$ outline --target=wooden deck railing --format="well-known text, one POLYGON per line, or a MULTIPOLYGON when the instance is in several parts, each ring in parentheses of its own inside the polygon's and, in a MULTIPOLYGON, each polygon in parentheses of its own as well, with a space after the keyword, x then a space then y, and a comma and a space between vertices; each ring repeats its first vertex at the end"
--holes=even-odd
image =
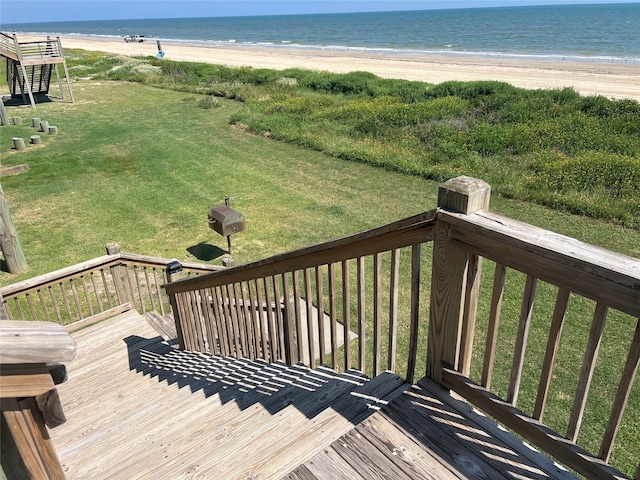
MULTIPOLYGON (((111 250, 111 254, 102 256, 83 263, 1 288, 2 299, 8 318, 18 320, 39 320, 53 322, 67 326, 69 331, 133 308, 142 313, 153 309, 163 314, 171 312, 169 300, 160 286, 169 281, 167 268, 174 260, 124 253, 117 248, 111 250)), ((193 263, 182 263, 183 273, 190 276, 214 271, 222 267, 193 263)))
POLYGON ((18 41, 16 35, 13 36, 0 32, 0 55, 19 61, 27 65, 35 61, 39 64, 44 63, 54 63, 61 62, 64 57, 63 51, 59 37, 55 39, 49 39, 41 41, 23 42, 18 41))
MULTIPOLYGON (((621 422, 632 430, 637 429, 638 404, 625 414, 640 360, 640 261, 491 213, 488 209, 490 189, 484 182, 462 177, 441 186, 438 209, 360 234, 207 275, 166 284, 176 321, 181 347, 217 354, 286 361, 329 364, 338 369, 356 366, 375 375, 383 369, 406 369, 406 379, 412 383, 418 370, 457 393, 575 471, 589 478, 621 478, 608 464, 621 422), (600 446, 584 445, 597 456, 577 445, 586 410, 592 404, 588 429, 602 432, 600 446), (482 283, 482 262, 495 264, 495 273, 487 288, 482 283), (541 423, 550 408, 554 409, 552 426, 541 423), (422 349, 428 324, 428 349, 425 360, 422 349), (598 397, 589 396, 590 386, 598 382, 598 397), (429 262, 432 250, 431 276, 422 274, 429 262), (596 363, 600 350, 607 362, 596 363), (566 427, 566 437, 554 432, 566 427), (513 294, 514 286, 525 291, 513 294), (341 333, 345 346, 338 345, 341 333)), ((620 446, 634 461, 638 461, 638 444, 620 446)))
POLYGON ((432 240, 435 210, 360 234, 207 275, 171 283, 165 287, 172 301, 183 348, 225 355, 244 356, 272 361, 280 359, 292 364, 305 360, 314 368, 317 362, 346 370, 355 365, 376 375, 385 369, 397 370, 399 361, 405 364, 407 378, 413 379, 418 341, 417 334, 405 339, 404 355, 398 355, 398 329, 408 330, 407 320, 417 326, 420 303, 421 244, 432 240), (409 287, 403 290, 398 287, 401 273, 408 278, 409 287), (359 340, 353 346, 351 340, 357 335, 359 340))

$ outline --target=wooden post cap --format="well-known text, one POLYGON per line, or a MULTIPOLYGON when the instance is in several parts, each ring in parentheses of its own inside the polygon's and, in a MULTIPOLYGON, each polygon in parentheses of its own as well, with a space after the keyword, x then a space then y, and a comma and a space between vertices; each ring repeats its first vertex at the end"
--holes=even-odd
POLYGON ((111 242, 106 245, 106 251, 108 255, 115 255, 121 253, 121 248, 118 243, 114 242, 111 242))
POLYGON ((449 180, 440 185, 438 196, 438 207, 447 210, 459 213, 470 214, 480 210, 488 210, 491 190, 490 185, 481 180, 465 176, 461 176, 449 180))

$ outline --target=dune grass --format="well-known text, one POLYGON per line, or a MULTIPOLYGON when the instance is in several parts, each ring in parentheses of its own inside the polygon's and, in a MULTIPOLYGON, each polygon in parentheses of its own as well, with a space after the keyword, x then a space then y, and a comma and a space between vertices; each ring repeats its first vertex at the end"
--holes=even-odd
MULTIPOLYGON (((138 83, 90 79, 74 81, 75 104, 58 101, 38 105, 37 109, 9 108, 9 116, 22 116, 24 125, 0 127, 0 153, 3 165, 30 164, 29 172, 1 180, 31 270, 19 277, 0 272, 0 286, 99 256, 108 242, 117 241, 124 251, 183 260, 219 263, 221 259, 199 257, 204 245, 221 256, 227 242, 207 227, 207 209, 233 195, 232 205, 246 216, 247 230, 233 238, 234 258, 239 264, 377 226, 435 207, 438 183, 419 176, 386 170, 365 163, 348 161, 301 146, 250 133, 230 119, 249 114, 247 104, 222 98, 213 102, 208 91, 203 94, 155 88, 138 83), (57 136, 43 136, 44 144, 20 152, 12 151, 10 137, 34 135, 29 118, 39 116, 60 129, 57 136)), ((491 209, 499 213, 632 256, 640 257, 640 236, 636 229, 493 195, 491 209)), ((563 344, 564 365, 580 364, 583 339, 570 337, 563 344)), ((625 472, 634 472, 636 459, 633 450, 615 451, 614 464, 625 472)), ((514 293, 504 317, 517 318, 521 278, 511 280, 514 293)), ((640 445, 640 434, 628 420, 621 432, 623 445, 640 445)), ((577 328, 589 321, 589 308, 579 304, 572 320, 577 328)), ((636 418, 640 409, 640 390, 637 385, 630 400, 629 418, 636 418)), ((592 394, 596 403, 612 394, 611 384, 604 382, 592 394)), ((626 346, 615 336, 602 349, 613 352, 626 346)), ((626 339, 633 322, 623 319, 617 333, 626 339)), ((561 388, 555 408, 563 410, 568 393, 561 388)), ((588 432, 583 440, 592 449, 599 432, 588 432)), ((554 294, 541 287, 540 307, 554 294)), ((615 376, 619 363, 612 361, 603 368, 615 376)), ((509 348, 503 349, 503 365, 509 364, 509 348)), ((547 414, 551 424, 563 411, 547 414)), ((535 390, 535 371, 527 373, 535 390)), ((479 317, 486 318, 487 313, 482 305, 479 317)), ((540 363, 531 358, 530 366, 540 363)))

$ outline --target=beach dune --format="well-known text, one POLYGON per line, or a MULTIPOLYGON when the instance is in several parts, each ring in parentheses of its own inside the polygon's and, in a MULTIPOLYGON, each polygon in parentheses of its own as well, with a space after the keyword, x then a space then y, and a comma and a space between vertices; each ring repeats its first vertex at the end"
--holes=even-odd
MULTIPOLYGON (((166 55, 165 59, 273 69, 300 68, 345 73, 352 71, 367 71, 384 78, 397 78, 421 81, 435 84, 450 80, 470 81, 479 80, 494 80, 507 82, 519 87, 530 89, 572 87, 583 95, 601 95, 611 98, 630 98, 640 101, 640 64, 565 61, 561 60, 524 60, 512 58, 413 54, 391 54, 323 49, 300 49, 288 47, 266 47, 235 44, 223 45, 210 45, 162 41, 162 48, 166 55)), ((61 36, 63 48, 82 49, 134 56, 148 56, 157 54, 156 39, 148 39, 143 43, 126 43, 119 39, 71 36, 61 36)), ((19 41, 37 40, 41 38, 19 35, 19 41)))

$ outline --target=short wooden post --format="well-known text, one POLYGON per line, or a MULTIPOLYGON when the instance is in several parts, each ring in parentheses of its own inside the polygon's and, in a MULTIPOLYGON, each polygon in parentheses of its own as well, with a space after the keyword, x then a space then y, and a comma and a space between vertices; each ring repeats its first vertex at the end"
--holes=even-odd
POLYGON ((24 139, 20 137, 15 137, 11 140, 13 140, 13 142, 15 150, 24 150, 26 147, 24 139))
POLYGON ((41 144, 42 142, 41 136, 39 135, 32 135, 30 138, 30 143, 35 145, 36 144, 41 144))
POLYGON ((48 132, 49 128, 49 124, 48 121, 44 120, 43 120, 40 122, 39 129, 40 132, 48 132))
POLYGON ((9 123, 6 111, 4 105, 4 103, 0 97, 0 125, 8 125, 9 123))
MULTIPOLYGON (((442 367, 452 368, 461 372, 462 364, 466 364, 470 351, 476 307, 479 272, 479 262, 470 262, 469 252, 449 243, 450 225, 442 221, 437 221, 434 238, 431 297, 428 342, 427 370, 426 375, 441 384, 442 367), (461 360, 461 348, 466 358, 461 360), (464 329, 465 339, 461 338, 464 329)), ((462 176, 449 180, 440 186, 438 198, 438 208, 468 215, 488 208, 490 196, 490 187, 486 182, 468 177, 462 176)))
POLYGON ((22 273, 28 270, 28 265, 21 246, 15 226, 13 222, 9 208, 6 202, 1 183, 0 186, 0 245, 9 273, 14 274, 22 273))
POLYGON ((22 118, 20 117, 12 117, 12 121, 13 125, 22 125, 22 118))
POLYGON ((34 117, 30 120, 32 120, 32 127, 35 128, 40 128, 40 124, 41 120, 39 117, 34 117))
POLYGON ((48 133, 48 134, 52 135, 56 135, 58 132, 58 127, 56 126, 49 126, 48 133))

